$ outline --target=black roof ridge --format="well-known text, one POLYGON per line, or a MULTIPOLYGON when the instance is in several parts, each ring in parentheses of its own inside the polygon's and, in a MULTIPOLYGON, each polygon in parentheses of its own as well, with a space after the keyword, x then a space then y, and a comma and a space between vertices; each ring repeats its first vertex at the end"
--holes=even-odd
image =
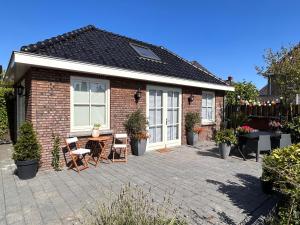
POLYGON ((39 41, 33 44, 26 45, 21 47, 20 50, 23 51, 28 52, 36 50, 39 48, 49 45, 51 45, 58 42, 72 38, 73 38, 82 33, 92 30, 97 29, 94 25, 88 25, 77 29, 75 29, 69 32, 63 33, 63 34, 51 37, 52 38, 44 39, 43 41, 39 41))
POLYGON ((167 51, 171 54, 175 56, 181 60, 187 63, 197 69, 207 74, 208 75, 209 75, 225 84, 225 85, 229 86, 226 82, 212 73, 208 71, 206 71, 192 64, 192 63, 180 56, 168 49, 162 46, 159 46, 163 49, 167 51))
POLYGON ((64 33, 63 34, 51 37, 52 38, 44 39, 43 41, 39 41, 35 43, 22 46, 20 50, 23 51, 33 51, 39 48, 44 46, 49 45, 65 40, 76 37, 78 35, 85 32, 92 30, 96 30, 110 34, 118 37, 125 38, 130 41, 155 47, 160 48, 161 48, 161 46, 153 44, 123 35, 118 34, 104 29, 101 29, 93 25, 89 25, 73 30, 72 31, 64 33))

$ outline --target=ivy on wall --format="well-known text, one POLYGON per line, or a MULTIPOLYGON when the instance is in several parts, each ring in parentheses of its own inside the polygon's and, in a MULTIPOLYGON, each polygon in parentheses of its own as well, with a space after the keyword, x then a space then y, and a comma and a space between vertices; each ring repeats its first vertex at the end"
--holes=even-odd
POLYGON ((9 125, 8 118, 7 107, 9 96, 11 96, 13 95, 13 91, 12 84, 2 81, 0 81, 0 140, 7 139, 8 139, 9 133, 9 125))

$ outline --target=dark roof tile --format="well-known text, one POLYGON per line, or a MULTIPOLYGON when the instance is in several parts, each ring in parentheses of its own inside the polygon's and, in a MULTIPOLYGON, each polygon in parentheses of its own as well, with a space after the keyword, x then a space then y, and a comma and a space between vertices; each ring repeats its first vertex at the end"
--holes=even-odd
POLYGON ((96 28, 95 26, 90 25, 85 27, 33 44, 21 47, 21 51, 61 58, 75 60, 85 62, 129 69, 132 70, 152 73, 199 81, 223 85, 227 85, 225 82, 215 76, 202 66, 201 67, 197 67, 163 47, 157 46, 116 34, 96 28), (130 43, 135 43, 150 48, 161 60, 161 62, 159 61, 143 58, 130 46, 130 43))

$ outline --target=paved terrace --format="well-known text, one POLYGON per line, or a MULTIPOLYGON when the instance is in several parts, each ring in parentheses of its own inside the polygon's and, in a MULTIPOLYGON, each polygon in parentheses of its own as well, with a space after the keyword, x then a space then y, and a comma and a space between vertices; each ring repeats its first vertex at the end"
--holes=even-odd
MULTIPOLYGON (((192 224, 244 224, 255 216, 263 212, 265 208, 271 205, 270 197, 262 194, 258 177, 261 173, 261 164, 252 160, 244 161, 237 157, 231 157, 227 160, 219 159, 217 149, 210 145, 195 148, 184 146, 171 149, 171 151, 162 153, 156 151, 148 153, 141 157, 130 156, 128 164, 122 163, 102 163, 96 168, 92 166, 78 174, 74 171, 68 170, 57 172, 52 171, 44 172, 39 172, 36 178, 24 181, 20 180, 13 174, 15 167, 11 160, 1 160, 0 165, 0 224, 74 224, 83 207, 93 204, 96 199, 104 201, 110 193, 118 193, 121 186, 130 183, 139 185, 148 190, 151 186, 154 198, 160 201, 167 191, 175 191, 173 198, 175 204, 181 204, 183 212, 192 224)), ((9 151, 11 146, 2 144, 0 151, 9 151)))

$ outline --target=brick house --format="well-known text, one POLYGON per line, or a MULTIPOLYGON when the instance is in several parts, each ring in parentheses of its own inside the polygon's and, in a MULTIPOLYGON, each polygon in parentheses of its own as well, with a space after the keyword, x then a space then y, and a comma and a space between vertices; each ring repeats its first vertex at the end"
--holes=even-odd
POLYGON ((15 84, 17 97, 16 106, 17 121, 15 131, 25 119, 31 122, 36 130, 42 149, 42 168, 49 168, 51 164, 51 152, 52 148, 51 133, 59 134, 62 139, 69 136, 77 136, 84 144, 91 134, 91 130, 94 123, 101 123, 102 134, 110 135, 114 132, 124 132, 123 124, 127 115, 139 108, 146 114, 149 122, 148 130, 151 136, 148 141, 147 151, 162 148, 166 146, 174 146, 186 143, 186 137, 184 116, 188 112, 199 112, 202 116, 201 126, 206 129, 201 135, 202 140, 211 138, 213 131, 219 128, 223 113, 223 101, 225 91, 230 91, 234 89, 206 70, 195 66, 187 61, 164 48, 101 30, 91 25, 68 33, 30 45, 22 47, 20 51, 13 51, 6 75, 6 79, 13 80, 15 84), (135 96, 138 91, 142 96, 137 102, 135 96), (193 101, 189 102, 190 95, 194 97, 193 101))

